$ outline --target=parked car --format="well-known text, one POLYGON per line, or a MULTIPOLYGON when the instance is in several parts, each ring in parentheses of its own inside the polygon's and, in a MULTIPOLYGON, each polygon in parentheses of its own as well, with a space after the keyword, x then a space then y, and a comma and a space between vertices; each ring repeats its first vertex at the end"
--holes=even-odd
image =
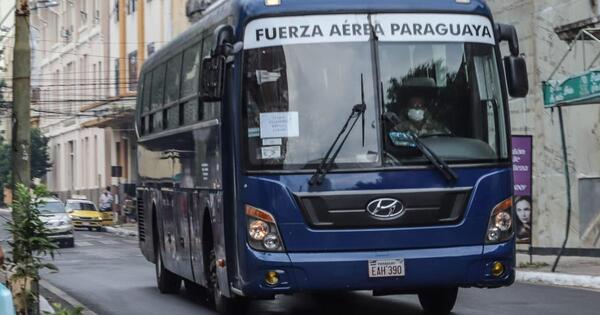
POLYGON ((53 198, 43 198, 42 203, 39 208, 41 219, 45 224, 49 232, 48 237, 59 244, 60 246, 67 247, 74 247, 74 227, 71 219, 67 213, 64 205, 60 200, 53 198))
POLYGON ((80 228, 86 228, 90 230, 94 229, 97 230, 101 230, 103 226, 110 226, 113 221, 113 215, 112 211, 100 211, 93 202, 89 200, 77 198, 78 199, 68 199, 66 203, 66 208, 69 215, 72 220, 75 227, 80 228))

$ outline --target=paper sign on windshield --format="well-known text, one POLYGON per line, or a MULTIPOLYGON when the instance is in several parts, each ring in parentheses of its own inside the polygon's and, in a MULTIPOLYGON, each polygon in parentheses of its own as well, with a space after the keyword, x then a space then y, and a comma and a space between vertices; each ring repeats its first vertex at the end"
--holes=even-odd
POLYGON ((250 22, 246 27, 244 43, 245 49, 297 44, 307 44, 331 42, 355 42, 368 41, 373 34, 380 41, 419 42, 466 42, 490 44, 495 45, 492 23, 486 17, 473 15, 451 14, 374 14, 369 16, 364 14, 352 14, 350 15, 317 15, 290 17, 278 17, 261 19, 250 22))
POLYGON ((299 137, 299 127, 298 112, 273 112, 269 113, 260 113, 260 138, 274 138, 299 137))

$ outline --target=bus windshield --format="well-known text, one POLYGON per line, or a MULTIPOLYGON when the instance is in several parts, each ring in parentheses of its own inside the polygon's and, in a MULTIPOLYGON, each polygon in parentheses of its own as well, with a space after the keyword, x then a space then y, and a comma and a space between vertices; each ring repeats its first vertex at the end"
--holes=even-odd
POLYGON ((316 168, 338 134, 354 105, 361 103, 363 94, 366 107, 364 128, 360 122, 353 129, 335 161, 333 169, 345 169, 427 164, 427 160, 410 139, 414 136, 418 137, 440 157, 449 163, 497 162, 508 158, 507 124, 494 45, 482 43, 448 42, 403 42, 366 40, 349 42, 326 42, 307 44, 292 44, 246 49, 244 57, 243 136, 245 140, 246 166, 249 170, 296 170, 316 168))

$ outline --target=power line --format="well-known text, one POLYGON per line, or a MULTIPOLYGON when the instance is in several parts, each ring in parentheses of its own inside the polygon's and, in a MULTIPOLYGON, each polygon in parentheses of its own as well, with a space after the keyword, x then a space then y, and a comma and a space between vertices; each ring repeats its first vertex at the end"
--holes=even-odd
MULTIPOLYGON (((124 44, 137 45, 141 42, 110 42, 112 41, 107 42, 103 41, 99 42, 94 40, 94 41, 85 42, 81 41, 73 42, 69 42, 65 40, 60 40, 40 39, 36 39, 35 41, 51 42, 58 43, 62 43, 69 44, 73 43, 78 44, 100 44, 119 45, 124 44)), ((148 42, 143 42, 143 44, 156 44, 169 43, 169 41, 152 41, 148 42)), ((10 38, 14 39, 14 36, 6 36, 3 38, 10 38)))

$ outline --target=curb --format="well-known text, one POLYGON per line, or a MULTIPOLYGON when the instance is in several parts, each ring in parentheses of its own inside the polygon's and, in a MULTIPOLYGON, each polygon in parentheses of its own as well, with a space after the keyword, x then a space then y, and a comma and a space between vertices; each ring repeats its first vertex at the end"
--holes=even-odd
POLYGON ((40 295, 39 297, 39 301, 40 313, 43 314, 54 314, 55 312, 54 308, 50 305, 48 301, 44 296, 40 295))
POLYGON ((104 230, 109 233, 114 234, 121 236, 130 236, 137 237, 138 235, 137 231, 132 230, 128 229, 121 228, 115 227, 104 227, 104 230))
POLYGON ((516 281, 537 284, 544 284, 560 286, 579 287, 600 290, 600 276, 578 275, 559 273, 541 272, 525 271, 517 270, 516 277, 516 281))
POLYGON ((84 309, 81 315, 99 315, 92 311, 87 308, 81 303, 60 289, 51 284, 45 280, 40 280, 40 286, 57 296, 74 307, 80 307, 84 309))

